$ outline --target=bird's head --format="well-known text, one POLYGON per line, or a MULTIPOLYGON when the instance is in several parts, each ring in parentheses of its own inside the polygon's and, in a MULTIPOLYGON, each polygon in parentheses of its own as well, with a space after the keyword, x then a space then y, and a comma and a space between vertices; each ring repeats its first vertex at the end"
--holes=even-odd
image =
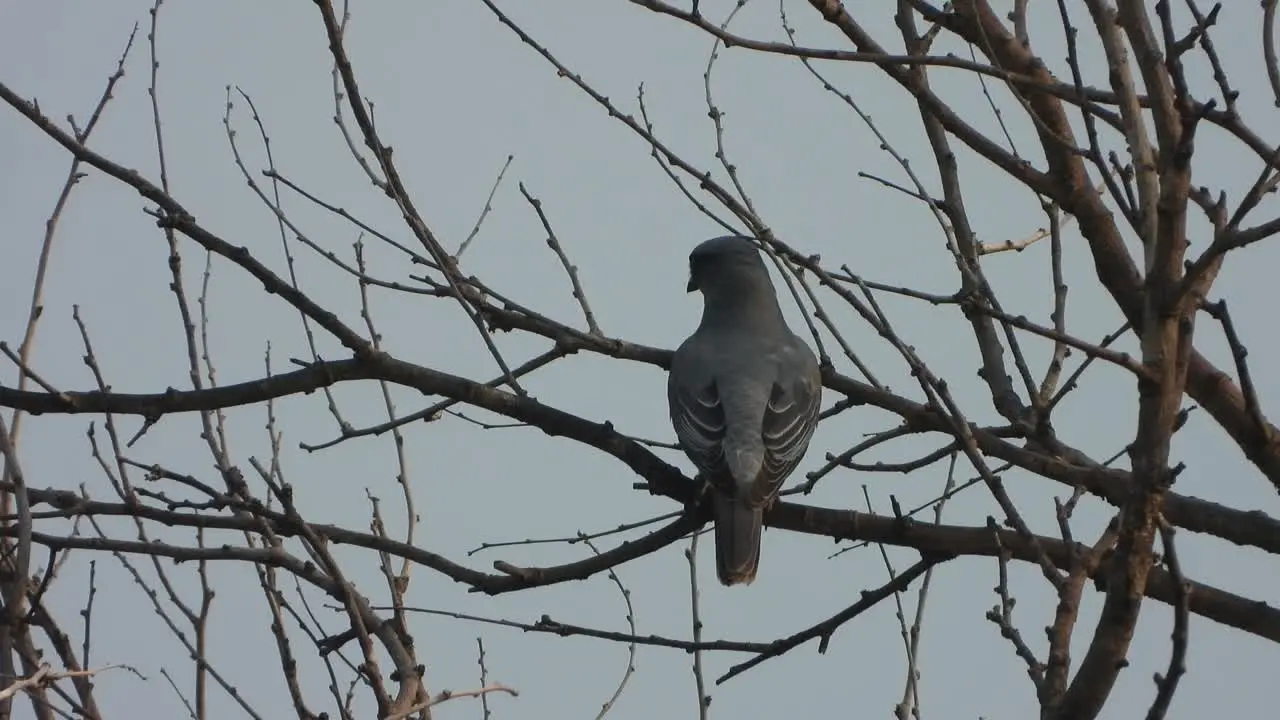
POLYGON ((755 245, 747 238, 739 236, 724 236, 705 241, 694 248, 689 257, 690 276, 686 291, 700 290, 705 294, 721 289, 748 283, 754 284, 762 281, 769 283, 768 271, 755 245))

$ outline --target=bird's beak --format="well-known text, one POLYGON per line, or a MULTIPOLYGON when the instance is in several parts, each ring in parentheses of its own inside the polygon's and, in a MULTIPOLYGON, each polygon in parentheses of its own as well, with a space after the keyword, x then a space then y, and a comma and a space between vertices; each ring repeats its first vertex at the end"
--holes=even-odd
POLYGON ((686 292, 692 292, 698 289, 698 285, 695 278, 691 275, 686 288, 686 292))

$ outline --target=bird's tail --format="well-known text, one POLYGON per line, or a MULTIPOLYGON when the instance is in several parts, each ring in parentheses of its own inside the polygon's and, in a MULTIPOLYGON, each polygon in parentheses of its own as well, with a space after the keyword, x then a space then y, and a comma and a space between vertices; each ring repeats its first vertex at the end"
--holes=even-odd
POLYGON ((749 584, 755 579, 759 565, 763 516, 763 509, 749 507, 743 498, 729 497, 719 493, 713 493, 713 500, 716 567, 719 581, 724 585, 749 584))

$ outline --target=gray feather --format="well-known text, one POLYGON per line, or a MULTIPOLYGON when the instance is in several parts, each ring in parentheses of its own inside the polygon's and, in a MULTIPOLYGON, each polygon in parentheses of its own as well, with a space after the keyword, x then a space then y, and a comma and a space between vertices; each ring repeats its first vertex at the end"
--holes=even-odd
POLYGON ((763 512, 762 508, 753 508, 734 498, 719 493, 712 496, 717 576, 722 585, 749 584, 755 579, 759 566, 763 512))
POLYGON ((751 582, 758 568, 763 510, 774 500, 783 483, 804 457, 816 426, 821 397, 821 379, 817 359, 807 345, 786 326, 767 269, 753 245, 746 239, 729 237, 706 241, 692 252, 690 289, 700 289, 704 296, 703 318, 698 328, 674 354, 668 384, 668 397, 672 423, 683 449, 712 487, 715 514, 718 576, 725 585, 751 582))

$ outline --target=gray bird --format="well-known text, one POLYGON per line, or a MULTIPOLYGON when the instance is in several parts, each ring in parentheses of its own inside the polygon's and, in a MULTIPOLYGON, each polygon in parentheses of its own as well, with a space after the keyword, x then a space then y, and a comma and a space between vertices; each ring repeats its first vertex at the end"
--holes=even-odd
POLYGON ((763 513, 805 454, 817 423, 821 396, 820 365, 810 348, 786 324, 764 261, 750 239, 728 235, 703 242, 691 252, 688 291, 701 290, 705 300, 700 326, 674 353, 668 384, 670 416, 681 447, 700 472, 712 492, 717 574, 722 585, 749 584, 755 579, 759 562, 763 513))

